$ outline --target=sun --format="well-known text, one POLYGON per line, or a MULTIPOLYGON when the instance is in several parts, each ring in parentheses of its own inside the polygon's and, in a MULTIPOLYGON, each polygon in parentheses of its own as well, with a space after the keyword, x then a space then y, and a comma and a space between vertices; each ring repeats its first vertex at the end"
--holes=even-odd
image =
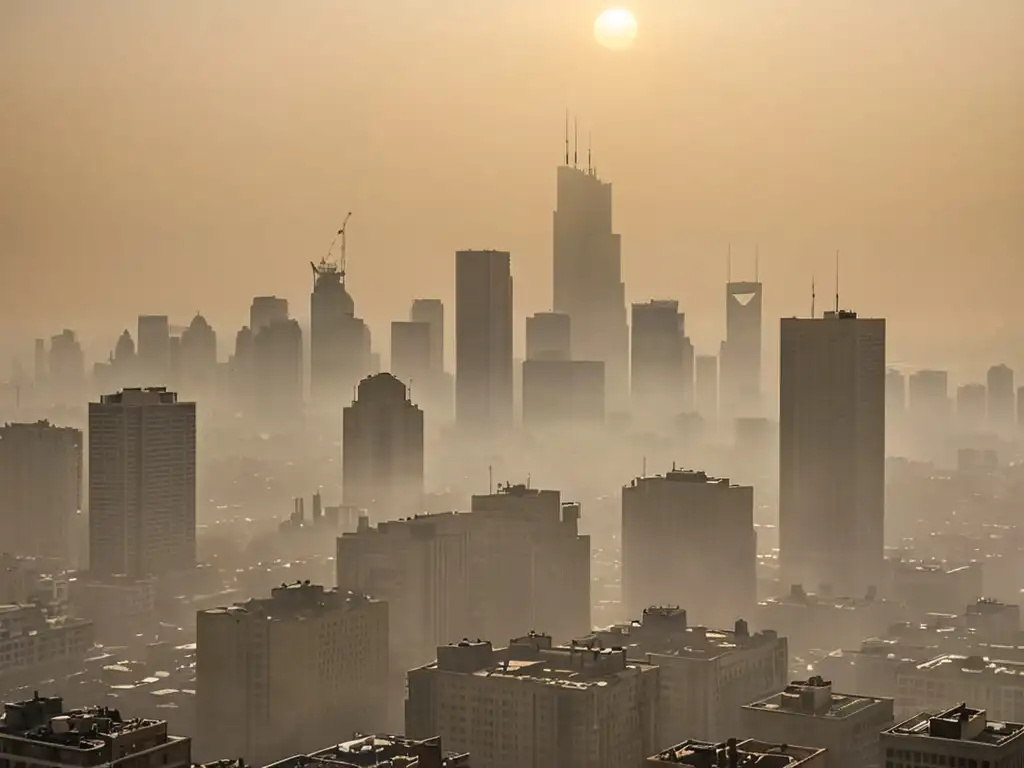
POLYGON ((636 39, 638 28, 636 19, 630 11, 623 8, 610 8, 601 13, 594 22, 594 35, 597 42, 608 49, 617 50, 622 50, 630 48, 636 39))

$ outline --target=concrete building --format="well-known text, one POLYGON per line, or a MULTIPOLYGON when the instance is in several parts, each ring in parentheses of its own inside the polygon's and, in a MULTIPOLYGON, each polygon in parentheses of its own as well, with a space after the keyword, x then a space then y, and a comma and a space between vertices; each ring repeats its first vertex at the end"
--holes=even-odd
POLYGON ((61 697, 41 697, 37 694, 33 699, 4 705, 4 716, 0 723, 0 764, 7 768, 107 768, 111 766, 150 765, 172 768, 191 768, 191 738, 168 735, 166 721, 135 718, 125 719, 119 710, 101 707, 65 710, 61 697))
POLYGON ((823 768, 826 753, 825 749, 797 746, 790 744, 774 744, 752 739, 739 740, 730 737, 727 741, 715 743, 690 739, 648 758, 646 765, 683 765, 692 768, 737 768, 741 766, 757 766, 764 768, 823 768))
POLYGON ((289 319, 289 307, 287 299, 271 296, 258 296, 253 298, 250 307, 250 322, 248 327, 256 334, 265 327, 276 321, 284 321, 289 319))
POLYGON ((258 765, 303 752, 303 745, 330 743, 339 733, 374 732, 386 718, 385 688, 388 671, 388 612, 386 604, 357 594, 301 582, 272 589, 271 597, 199 612, 197 619, 196 687, 199 749, 206 755, 236 755, 258 765))
POLYGON ((92 622, 66 617, 48 617, 40 605, 0 605, 0 685, 5 690, 20 685, 32 685, 62 671, 66 674, 77 669, 93 646, 94 637, 92 622))
POLYGON ((124 644, 142 635, 156 633, 159 624, 156 612, 156 585, 152 578, 137 579, 123 575, 98 575, 86 573, 71 579, 68 586, 70 611, 74 616, 86 619, 93 623, 96 642, 106 645, 124 644))
MULTIPOLYGON (((265 768, 308 768, 315 766, 337 768, 471 768, 469 754, 446 752, 439 738, 418 740, 397 736, 375 734, 361 736, 309 754, 290 757, 273 763, 265 768)), ((237 768, 232 765, 223 768, 237 768)))
POLYGON ((629 659, 641 659, 660 668, 659 706, 659 744, 666 745, 676 744, 687 730, 703 740, 720 741, 739 730, 740 708, 749 702, 762 699, 784 687, 788 678, 788 647, 786 638, 770 630, 751 634, 745 621, 738 619, 733 629, 717 630, 688 625, 686 610, 670 607, 652 607, 644 610, 641 620, 596 630, 577 644, 588 647, 625 648, 629 659))
POLYGON ((98 575, 124 574, 132 578, 186 569, 195 564, 196 486, 196 403, 179 402, 176 393, 161 388, 127 389, 89 404, 89 518, 90 570, 98 575))
POLYGON ((891 368, 886 371, 885 383, 886 399, 886 415, 889 420, 901 420, 905 415, 907 407, 907 385, 906 376, 899 370, 891 368))
POLYGON ((541 312, 526 318, 526 360, 550 360, 567 361, 572 360, 571 339, 571 318, 567 314, 555 312, 541 312))
POLYGON ((893 700, 833 692, 831 683, 816 676, 807 680, 792 683, 782 692, 763 700, 746 705, 742 709, 741 724, 742 732, 769 743, 786 744, 801 741, 807 745, 826 749, 826 768, 871 768, 883 764, 879 745, 880 733, 894 724, 893 700))
POLYGON ((997 721, 1024 722, 1024 662, 991 658, 978 655, 956 654, 942 654, 924 662, 902 664, 897 672, 896 711, 906 718, 917 712, 943 710, 953 703, 977 698, 988 702, 988 715, 997 721))
POLYGON ((969 383, 958 387, 956 393, 956 407, 957 425, 961 430, 969 432, 979 432, 985 429, 987 422, 987 411, 988 395, 985 385, 978 383, 969 383))
POLYGON ((182 389, 188 396, 201 402, 211 400, 215 394, 218 374, 217 341, 216 333, 205 318, 201 314, 197 314, 186 329, 182 332, 180 340, 180 384, 182 389))
POLYGON ((926 369, 914 372, 908 379, 908 414, 914 421, 915 425, 922 425, 932 421, 934 427, 942 428, 948 424, 951 408, 949 393, 949 375, 947 371, 926 369))
POLYGON ((1004 364, 991 366, 987 374, 987 392, 988 396, 987 411, 989 428, 995 433, 1005 435, 1013 433, 1016 420, 1014 377, 1014 371, 1004 364))
POLYGON ((759 280, 734 282, 730 280, 726 285, 726 338, 721 345, 721 404, 723 412, 728 418, 761 416, 762 356, 762 284, 759 280))
POLYGON ((756 572, 757 546, 753 518, 753 488, 731 484, 729 480, 710 477, 705 472, 673 470, 663 475, 637 478, 622 489, 622 602, 627 615, 638 615, 650 605, 686 605, 690 618, 708 626, 731 626, 736 619, 751 613, 757 601, 756 572), (714 590, 706 589, 710 579, 714 582, 714 590), (680 551, 680 542, 685 542, 685 552, 680 551))
POLYGON ((522 383, 523 423, 533 428, 551 427, 559 431, 568 426, 599 425, 604 422, 606 398, 604 363, 599 361, 583 361, 563 359, 527 359, 522 364, 522 383))
POLYGON ((70 533, 72 520, 81 508, 83 475, 83 435, 78 429, 57 427, 46 421, 0 425, 0 546, 2 550, 16 555, 55 558, 66 562, 72 557, 73 545, 70 533))
POLYGON ((881 745, 888 768, 942 768, 946 766, 1016 766, 1024 763, 1024 724, 1013 722, 990 722, 986 710, 969 708, 964 702, 933 715, 922 713, 891 728, 881 735, 881 745))
POLYGON ((430 390, 432 384, 437 381, 439 372, 434 369, 432 362, 434 352, 431 337, 432 327, 428 322, 416 321, 392 321, 391 326, 391 372, 395 377, 411 386, 424 387, 430 390))
POLYGON ((137 373, 141 378, 138 384, 149 387, 166 386, 170 370, 170 327, 167 315, 140 315, 138 319, 136 339, 137 343, 137 373))
POLYGON ((901 602, 905 603, 914 617, 930 613, 958 613, 965 605, 976 602, 984 592, 984 577, 982 563, 974 562, 963 565, 952 565, 940 562, 901 561, 892 563, 892 597, 901 602))
POLYGON ((674 300, 652 300, 645 303, 633 303, 632 308, 631 341, 631 397, 634 414, 647 419, 668 419, 684 411, 684 343, 678 302, 674 300))
POLYGON ((550 636, 532 633, 510 641, 508 648, 494 649, 489 641, 463 642, 438 648, 436 662, 408 672, 408 698, 406 704, 406 731, 411 738, 428 738, 426 734, 438 734, 447 747, 470 753, 474 763, 487 768, 642 768, 646 757, 657 750, 658 668, 648 664, 628 660, 625 650, 595 650, 553 645, 550 636))
POLYGON ((600 180, 594 168, 578 168, 575 157, 570 161, 567 142, 565 164, 557 169, 557 204, 553 216, 553 311, 571 316, 571 349, 574 359, 604 362, 609 409, 618 412, 625 412, 629 403, 629 332, 621 267, 621 237, 613 232, 611 184, 600 180))
POLYGON ((344 409, 342 458, 343 472, 343 505, 369 510, 377 521, 419 514, 422 510, 424 487, 424 429, 423 412, 410 400, 406 386, 391 374, 383 373, 366 378, 359 384, 357 397, 350 406, 344 409))
POLYGON ((273 425, 293 424, 301 417, 304 404, 303 345, 302 331, 298 321, 291 319, 275 319, 265 324, 253 335, 253 380, 256 409, 254 415, 261 423, 273 425))
POLYGON ((823 318, 784 318, 781 322, 779 461, 779 513, 780 565, 785 583, 832 589, 841 594, 864 594, 868 587, 876 586, 884 561, 885 469, 885 320, 860 318, 852 311, 827 312, 823 318))
POLYGON ((50 394, 54 402, 61 405, 78 404, 84 393, 86 370, 83 351, 74 331, 65 328, 62 333, 51 338, 48 360, 50 394))
POLYGON ((513 417, 513 323, 512 314, 513 288, 510 253, 492 251, 459 251, 456 255, 456 417, 459 425, 472 431, 509 427, 513 417))
POLYGON ((719 412, 719 361, 717 356, 711 355, 700 355, 695 357, 695 410, 704 419, 713 423, 718 420, 719 412))
POLYGON ((410 310, 409 320, 413 322, 426 322, 430 327, 430 362, 431 370, 436 373, 442 373, 445 369, 445 340, 444 305, 440 299, 421 298, 413 300, 410 310))

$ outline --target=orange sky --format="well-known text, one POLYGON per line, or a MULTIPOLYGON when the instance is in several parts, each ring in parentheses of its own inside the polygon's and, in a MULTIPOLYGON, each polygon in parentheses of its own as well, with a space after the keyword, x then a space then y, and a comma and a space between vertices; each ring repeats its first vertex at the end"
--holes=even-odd
POLYGON ((80 328, 88 342, 105 349, 139 312, 167 313, 180 323, 201 309, 226 338, 243 323, 253 294, 284 294, 300 319, 308 313, 309 261, 322 257, 345 211, 354 210, 349 241, 351 291, 386 353, 385 323, 404 314, 413 295, 452 296, 455 249, 474 247, 512 250, 518 312, 546 309, 551 297, 551 213, 565 107, 580 113, 583 135, 593 129, 596 166, 613 183, 629 298, 674 297, 682 301, 699 352, 712 351, 722 333, 725 248, 732 241, 736 277, 751 273, 755 243, 760 243, 768 328, 781 316, 808 311, 810 273, 819 274, 819 299, 832 293, 833 251, 842 248, 844 305, 890 318, 890 357, 926 364, 971 357, 973 333, 1004 346, 984 353, 1024 358, 1024 317, 1018 288, 1024 281, 1024 2, 1015 0, 644 0, 631 3, 641 26, 637 47, 623 54, 595 46, 590 26, 604 5, 585 0, 88 0, 2 0, 0 21, 0 337, 51 335, 64 326, 80 328))

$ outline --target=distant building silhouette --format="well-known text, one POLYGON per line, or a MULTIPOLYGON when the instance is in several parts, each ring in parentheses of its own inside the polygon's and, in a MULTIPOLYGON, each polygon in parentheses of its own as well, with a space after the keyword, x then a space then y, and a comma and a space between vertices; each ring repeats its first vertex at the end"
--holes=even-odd
POLYGON ((711 422, 717 421, 719 413, 719 358, 714 355, 700 355, 695 357, 695 369, 694 402, 695 410, 705 419, 711 422))
POLYGON ((459 251, 456 255, 456 418, 461 427, 471 430, 484 430, 510 426, 513 418, 513 288, 510 253, 501 251, 459 251))
POLYGON ((83 474, 83 437, 81 431, 66 427, 56 427, 45 421, 0 425, 0 545, 0 550, 22 556, 55 558, 68 563, 73 553, 71 530, 74 517, 81 508, 83 474))
POLYGON ((61 334, 51 338, 48 363, 50 393, 56 402, 63 404, 77 403, 85 394, 85 364, 83 350, 73 330, 64 329, 61 334))
POLYGON ((331 262, 323 261, 313 266, 314 285, 311 296, 310 383, 311 403, 340 412, 344 402, 349 399, 358 382, 369 373, 372 365, 370 331, 362 319, 356 317, 354 303, 347 289, 343 268, 331 262))
POLYGON ((690 385, 692 389, 692 347, 688 348, 678 303, 674 300, 653 300, 632 305, 631 344, 631 392, 634 414, 660 419, 669 418, 685 411, 686 384, 684 358, 689 350, 690 385))
POLYGON ((985 385, 978 383, 968 383, 957 388, 956 397, 956 412, 958 424, 961 429, 971 432, 980 432, 985 428, 988 396, 985 385))
POLYGON ((170 329, 168 317, 164 315, 140 315, 138 319, 137 346, 138 374, 141 378, 140 384, 144 386, 155 386, 166 382, 170 369, 170 329))
POLYGON ((571 319, 569 315, 555 312, 541 312, 526 318, 526 360, 572 360, 571 343, 571 319))
POLYGON ((522 361, 522 386, 523 424, 533 427, 552 427, 559 430, 574 425, 599 425, 605 421, 606 392, 604 362, 538 358, 522 361))
POLYGON ((369 510, 375 518, 385 520, 414 515, 422 512, 424 485, 424 446, 423 413, 409 398, 407 387, 390 373, 380 373, 365 379, 359 384, 357 397, 353 403, 344 409, 342 458, 343 474, 343 505, 369 510))
POLYGON ((445 371, 444 357, 445 347, 445 340, 444 305, 440 299, 421 298, 413 300, 410 310, 409 319, 413 322, 426 322, 430 327, 430 369, 437 373, 445 371))
POLYGON ((869 587, 878 585, 883 566, 885 493, 885 320, 859 318, 852 311, 827 312, 823 318, 784 318, 781 322, 779 459, 780 495, 779 504, 780 562, 785 584, 824 585, 840 595, 863 595, 869 587))
POLYGON ((260 418, 280 425, 294 424, 301 416, 304 401, 303 390, 303 345, 302 332, 298 322, 293 319, 275 319, 262 327, 255 335, 253 341, 253 381, 255 386, 256 412, 260 418))
POLYGON ((949 394, 949 376, 947 371, 935 370, 920 370, 910 375, 908 382, 908 412, 917 426, 926 425, 939 430, 948 424, 951 413, 951 404, 949 394))
POLYGON ((726 340, 722 343, 720 368, 721 408, 728 418, 740 416, 757 416, 761 414, 762 359, 762 283, 758 281, 750 282, 745 281, 735 282, 729 281, 726 285, 726 340))
POLYGON ((391 373, 400 380, 417 389, 422 387, 430 391, 439 379, 440 371, 433 366, 432 343, 431 335, 432 329, 430 323, 423 321, 392 321, 391 326, 391 373))
POLYGON ((1004 364, 991 366, 987 374, 987 416, 990 429, 997 434, 1005 435, 1012 434, 1015 429, 1016 414, 1015 405, 1014 371, 1004 364))
POLYGON ((228 364, 231 395, 233 400, 240 410, 247 412, 254 405, 256 386, 254 379, 255 364, 254 335, 250 327, 244 326, 236 333, 235 340, 234 353, 231 357, 228 364))
POLYGON ((215 394, 218 371, 217 350, 217 337, 215 331, 201 314, 197 314, 180 336, 180 377, 179 382, 182 389, 189 397, 210 402, 215 394))
POLYGON ((906 377, 901 371, 889 368, 886 372, 885 384, 886 388, 886 413, 888 420, 901 421, 907 410, 907 388, 906 377))
POLYGON ((568 161, 557 170, 557 206, 553 216, 553 310, 571 316, 572 349, 575 359, 605 362, 606 389, 611 410, 622 411, 628 407, 629 381, 629 333, 626 312, 625 291, 621 273, 621 238, 612 231, 612 185, 600 180, 592 167, 585 170, 569 165, 568 161))
POLYGON ((250 307, 250 318, 249 327, 255 334, 265 327, 276 321, 284 321, 289 319, 289 307, 287 299, 271 296, 258 296, 253 298, 250 307))
POLYGON ((177 395, 162 388, 125 389, 89 404, 89 513, 90 571, 99 576, 122 574, 134 578, 190 568, 195 562, 196 488, 196 403, 178 402, 177 395))

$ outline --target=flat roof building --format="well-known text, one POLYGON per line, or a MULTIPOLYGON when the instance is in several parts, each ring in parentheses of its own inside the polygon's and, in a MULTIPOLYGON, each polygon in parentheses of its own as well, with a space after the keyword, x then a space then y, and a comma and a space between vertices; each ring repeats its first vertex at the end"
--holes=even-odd
POLYGON ((945 766, 990 766, 997 767, 1019 765, 1024 761, 1024 725, 1019 723, 989 721, 986 710, 969 708, 964 702, 935 715, 922 713, 891 728, 881 735, 881 743, 887 767, 896 768, 939 768, 945 766))
POLYGON ((409 739, 401 736, 383 735, 363 735, 309 754, 290 757, 271 764, 266 768, 400 768, 471 768, 468 754, 462 753, 444 752, 440 738, 420 740, 409 739))
POLYGON ((772 744, 751 739, 741 741, 731 738, 724 742, 709 742, 691 739, 683 742, 647 759, 647 765, 683 765, 692 768, 788 768, 818 767, 824 764, 825 750, 788 744, 772 744))

